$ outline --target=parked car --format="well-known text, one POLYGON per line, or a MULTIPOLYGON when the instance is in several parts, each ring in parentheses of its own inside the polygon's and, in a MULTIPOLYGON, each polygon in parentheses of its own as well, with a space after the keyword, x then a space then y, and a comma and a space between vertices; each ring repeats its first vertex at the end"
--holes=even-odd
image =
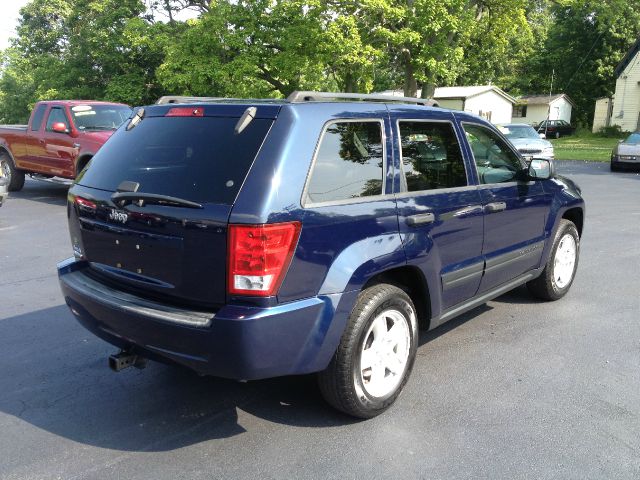
POLYGON ((25 183, 25 174, 44 179, 58 178, 65 179, 74 179, 111 135, 131 114, 131 108, 126 105, 114 103, 87 101, 45 101, 37 103, 31 115, 28 125, 0 125, 0 164, 9 178, 9 191, 20 191, 25 183))
POLYGON ((525 158, 544 158, 551 161, 554 161, 554 148, 550 141, 541 138, 534 128, 526 124, 506 124, 498 127, 499 129, 525 158))
POLYGON ((321 391, 330 404, 351 415, 366 418, 380 414, 395 401, 407 381, 416 357, 419 327, 431 329, 524 283, 539 298, 556 301, 569 291, 577 268, 585 204, 574 182, 554 174, 550 161, 534 159, 529 165, 492 125, 475 115, 416 104, 425 100, 369 95, 295 92, 286 100, 215 100, 184 104, 160 104, 137 109, 78 177, 68 196, 69 227, 74 256, 57 266, 64 299, 81 325, 122 350, 108 359, 113 370, 143 364, 146 358, 177 363, 203 374, 245 380, 317 372, 321 391))
POLYGON ((634 132, 625 139, 615 146, 612 152, 610 167, 611 171, 616 171, 625 168, 633 167, 636 168, 640 167, 640 132, 634 132))
POLYGON ((0 164, 0 206, 2 206, 8 195, 8 190, 9 180, 8 175, 0 164))
POLYGON ((576 128, 564 120, 545 120, 538 125, 536 129, 538 133, 544 133, 546 138, 559 138, 562 136, 567 136, 573 134, 576 128))

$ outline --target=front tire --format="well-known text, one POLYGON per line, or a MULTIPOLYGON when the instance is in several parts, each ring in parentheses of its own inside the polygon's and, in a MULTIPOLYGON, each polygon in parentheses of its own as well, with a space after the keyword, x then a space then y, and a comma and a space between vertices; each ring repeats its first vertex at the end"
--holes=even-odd
POLYGON ((569 291, 574 279, 578 264, 580 240, 576 227, 570 220, 562 219, 555 236, 549 258, 541 275, 526 284, 531 294, 538 298, 551 301, 560 299, 569 291))
POLYGON ((19 191, 23 188, 25 181, 25 176, 24 172, 17 170, 13 162, 9 156, 5 153, 0 154, 0 168, 2 171, 2 175, 9 179, 8 187, 8 191, 12 192, 19 191))
POLYGON ((418 338, 416 312, 415 308, 409 296, 398 287, 387 284, 377 284, 362 291, 352 312, 338 348, 327 369, 317 375, 320 389, 327 402, 337 409, 350 415, 361 418, 371 418, 380 414, 390 407, 400 394, 409 377, 415 358, 418 338))

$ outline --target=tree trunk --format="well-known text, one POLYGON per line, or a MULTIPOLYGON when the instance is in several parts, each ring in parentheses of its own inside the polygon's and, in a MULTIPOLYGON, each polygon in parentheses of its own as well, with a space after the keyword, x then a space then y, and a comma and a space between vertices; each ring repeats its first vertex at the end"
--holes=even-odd
POLYGON ((346 93, 354 93, 356 90, 355 81, 354 76, 352 72, 347 72, 344 77, 343 90, 346 93))
POLYGON ((429 99, 434 97, 436 85, 432 83, 425 83, 423 84, 422 85, 421 94, 421 98, 425 99, 429 99))
POLYGON ((403 50, 403 63, 405 76, 404 85, 404 97, 417 97, 417 82, 414 73, 413 65, 412 65, 410 52, 407 50, 403 50))

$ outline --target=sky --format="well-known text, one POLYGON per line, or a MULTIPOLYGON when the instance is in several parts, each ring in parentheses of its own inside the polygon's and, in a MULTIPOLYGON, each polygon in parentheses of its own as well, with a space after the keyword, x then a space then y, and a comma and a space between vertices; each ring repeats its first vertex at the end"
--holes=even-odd
POLYGON ((21 8, 30 1, 28 0, 0 0, 0 50, 4 49, 9 46, 9 38, 15 35, 15 27, 17 23, 20 8, 21 8))

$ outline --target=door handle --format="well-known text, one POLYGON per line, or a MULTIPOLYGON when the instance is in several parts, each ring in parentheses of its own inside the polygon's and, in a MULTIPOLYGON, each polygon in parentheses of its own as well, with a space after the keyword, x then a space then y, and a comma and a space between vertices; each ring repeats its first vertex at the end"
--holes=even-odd
POLYGON ((45 144, 45 140, 43 139, 39 139, 39 143, 41 144, 45 144))
POLYGON ((435 215, 432 213, 423 213, 419 214, 413 215, 406 217, 406 223, 410 226, 416 226, 420 225, 429 224, 435 222, 435 215))
POLYGON ((485 206, 485 212, 489 213, 493 213, 502 211, 506 210, 507 207, 505 202, 493 202, 486 205, 485 206))
POLYGON ((462 218, 473 215, 474 214, 483 212, 482 211, 482 207, 479 205, 474 205, 459 209, 453 212, 453 216, 457 218, 462 218))

